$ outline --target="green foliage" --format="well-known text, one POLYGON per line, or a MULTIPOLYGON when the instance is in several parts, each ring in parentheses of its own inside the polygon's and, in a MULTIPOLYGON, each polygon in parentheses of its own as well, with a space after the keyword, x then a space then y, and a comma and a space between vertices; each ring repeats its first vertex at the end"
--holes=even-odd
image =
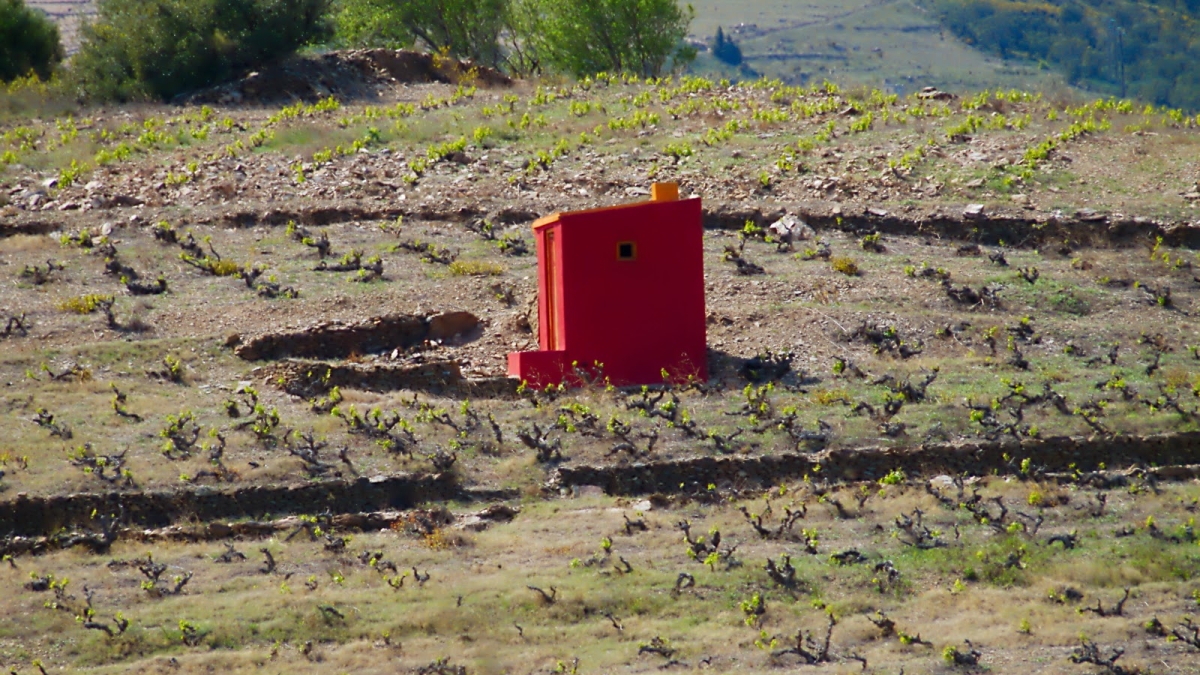
POLYGON ((494 134, 493 128, 486 126, 478 126, 473 131, 473 139, 476 145, 483 147, 484 143, 494 134))
POLYGON ((413 46, 414 36, 405 26, 399 3, 382 0, 341 0, 334 3, 335 40, 338 44, 352 47, 383 48, 406 48, 413 46))
POLYGON ((485 261, 464 261, 456 260, 450 264, 448 268, 451 274, 458 276, 490 276, 501 275, 504 271, 504 267, 498 264, 485 261))
POLYGON ((756 592, 748 599, 740 602, 740 608, 745 616, 744 623, 748 626, 753 627, 758 625, 760 618, 766 609, 764 600, 760 593, 756 592))
POLYGON ((520 39, 523 53, 549 68, 582 77, 599 73, 632 73, 646 77, 659 77, 675 65, 692 61, 696 51, 683 42, 695 12, 690 6, 682 7, 674 0, 514 0, 512 9, 513 25, 520 39))
POLYGON ((834 270, 848 276, 857 276, 860 271, 856 261, 852 258, 843 256, 836 256, 831 259, 831 265, 834 270))
POLYGON ((663 149, 663 153, 676 159, 676 160, 692 156, 694 151, 690 144, 684 141, 668 143, 663 149))
POLYGON ((874 113, 870 111, 849 124, 849 129, 851 133, 862 133, 868 131, 872 128, 874 121, 874 113))
POLYGON ((34 73, 40 78, 47 79, 64 55, 56 25, 43 12, 28 8, 22 0, 0 0, 0 82, 5 82, 34 73))
POLYGON ((466 149, 467 141, 466 137, 461 137, 453 141, 432 145, 427 149, 426 156, 430 162, 437 162, 457 153, 461 153, 466 149))
POLYGON ((72 60, 73 81, 81 94, 94 98, 124 100, 147 97, 166 99, 191 89, 207 86, 295 51, 300 46, 328 36, 328 0, 98 0, 98 20, 81 28, 81 50, 72 60))
POLYGON ((680 7, 676 0, 605 0, 596 3, 585 0, 336 0, 337 43, 353 46, 407 47, 415 44, 443 55, 470 59, 525 75, 550 70, 581 76, 606 72, 615 73, 629 72, 655 78, 675 65, 692 60, 695 51, 683 42, 694 11, 680 7))
POLYGON ((185 253, 179 253, 180 259, 214 276, 239 276, 242 271, 241 267, 236 262, 219 259, 207 256, 200 258, 189 256, 185 253))
POLYGON ((89 294, 65 299, 58 304, 60 311, 71 313, 89 314, 94 312, 106 302, 110 303, 114 300, 112 295, 89 294))
POLYGON ((740 65, 743 61, 743 55, 741 49, 732 38, 726 37, 722 28, 718 26, 713 43, 712 50, 713 56, 717 59, 729 65, 736 66, 740 65))
POLYGON ((77 159, 72 159, 70 165, 61 169, 59 173, 59 185, 64 188, 72 185, 78 180, 85 170, 85 165, 80 165, 77 159))
POLYGON ((406 47, 418 42, 436 52, 462 58, 470 58, 490 66, 499 66, 502 60, 500 37, 508 17, 509 0, 341 0, 336 7, 337 41, 352 46, 385 47, 406 47))
POLYGON ((960 654, 956 647, 952 645, 948 645, 943 650, 942 655, 944 660, 948 663, 953 665, 956 661, 956 657, 960 654))

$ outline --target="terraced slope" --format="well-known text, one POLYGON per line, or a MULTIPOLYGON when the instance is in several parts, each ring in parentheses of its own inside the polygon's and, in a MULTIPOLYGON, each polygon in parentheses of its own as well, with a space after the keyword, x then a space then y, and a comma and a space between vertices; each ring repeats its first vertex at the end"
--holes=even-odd
POLYGON ((693 78, 641 82, 618 78, 489 88, 456 70, 450 83, 395 83, 362 54, 328 57, 312 72, 360 75, 301 83, 307 103, 261 102, 289 81, 269 73, 214 93, 208 105, 95 109, 5 126, 0 217, 0 403, 8 416, 0 451, 0 517, 13 565, 0 572, 7 614, 0 655, 21 670, 208 670, 519 672, 771 671, 807 663, 817 672, 870 671, 1088 672, 1069 658, 1105 660, 1120 646, 1130 669, 1194 672, 1190 623, 1200 562, 1194 530, 1200 366, 1196 353, 1197 122, 1179 112, 1105 100, 1073 105, 1018 91, 900 96, 765 81, 737 86, 693 78), (704 200, 711 383, 700 385, 679 372, 647 390, 592 387, 537 392, 503 378, 505 353, 532 347, 537 319, 530 221, 547 213, 643 199, 651 182, 669 180, 704 200))

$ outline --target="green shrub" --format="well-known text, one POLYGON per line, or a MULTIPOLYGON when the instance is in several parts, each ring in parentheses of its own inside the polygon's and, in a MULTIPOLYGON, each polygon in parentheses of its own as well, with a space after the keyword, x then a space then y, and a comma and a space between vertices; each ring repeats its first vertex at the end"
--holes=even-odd
POLYGON ((499 66, 502 60, 501 39, 509 9, 510 0, 343 0, 335 0, 338 43, 350 46, 375 47, 409 47, 419 39, 423 48, 457 57, 470 58, 489 66, 499 66))
POLYGON ((729 65, 737 66, 743 63, 743 54, 740 48, 732 38, 728 38, 724 33, 722 28, 718 26, 712 48, 713 56, 719 60, 729 65))
POLYGON ((81 50, 72 60, 73 81, 82 95, 98 99, 168 98, 192 89, 212 85, 291 53, 303 45, 326 38, 331 33, 327 15, 330 0, 98 0, 98 20, 81 27, 81 50))
POLYGON ((836 256, 831 259, 831 265, 834 270, 848 276, 857 276, 860 272, 857 262, 853 258, 841 256, 836 256))
POLYGON ((395 3, 384 0, 334 0, 334 18, 336 30, 336 43, 341 46, 375 48, 408 48, 412 46, 415 38, 405 23, 401 8, 395 3))
POLYGON ((449 266, 449 270, 453 275, 460 276, 493 276, 503 274, 505 268, 499 264, 483 261, 454 261, 449 266))
POLYGON ((55 66, 64 58, 57 27, 42 11, 28 8, 22 0, 0 0, 0 80, 5 82, 28 75, 32 71, 42 79, 48 79, 55 66))
POLYGON ((64 299, 58 303, 58 310, 69 313, 89 314, 94 312, 106 302, 112 302, 114 296, 97 294, 89 294, 64 299))
POLYGON ((690 5, 681 6, 676 0, 608 0, 604 2, 589 0, 514 0, 512 13, 517 35, 521 36, 525 53, 536 55, 539 62, 561 72, 582 76, 600 73, 632 73, 643 76, 657 77, 677 66, 692 61, 696 51, 684 42, 695 12, 690 5))
POLYGON ((339 45, 400 47, 410 45, 457 57, 469 57, 485 65, 501 67, 516 73, 533 74, 549 70, 582 76, 605 72, 658 76, 694 58, 696 51, 684 42, 694 13, 690 6, 682 6, 675 0, 445 0, 334 0, 339 45))
POLYGON ((1090 314, 1092 310, 1090 304, 1078 294, 1068 290, 1063 290, 1054 294, 1050 299, 1052 305, 1056 311, 1064 312, 1078 316, 1085 316, 1090 314))

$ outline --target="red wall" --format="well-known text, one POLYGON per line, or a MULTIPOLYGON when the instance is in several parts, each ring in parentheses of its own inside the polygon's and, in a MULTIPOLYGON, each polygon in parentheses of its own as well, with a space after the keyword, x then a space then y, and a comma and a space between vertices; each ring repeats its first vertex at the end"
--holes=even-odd
POLYGON ((701 212, 700 199, 654 202, 593 211, 561 214, 556 222, 538 228, 539 288, 539 338, 543 350, 551 344, 548 297, 553 296, 557 304, 558 354, 510 358, 510 373, 543 385, 558 380, 574 360, 587 367, 597 360, 605 365, 603 373, 618 385, 660 383, 664 367, 675 380, 691 375, 706 380, 706 337, 701 212), (555 268, 547 279, 546 232, 554 231, 555 268), (635 242, 636 260, 618 260, 617 244, 624 241, 635 242), (547 283, 557 286, 548 293, 547 283), (538 373, 529 371, 536 364, 538 373))

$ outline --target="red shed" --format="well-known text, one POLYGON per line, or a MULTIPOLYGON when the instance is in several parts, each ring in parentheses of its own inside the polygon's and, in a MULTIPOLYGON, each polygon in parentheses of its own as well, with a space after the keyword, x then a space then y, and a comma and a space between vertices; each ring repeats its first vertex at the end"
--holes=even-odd
POLYGON ((551 215, 534 222, 539 274, 539 351, 509 354, 508 374, 538 386, 577 381, 572 363, 591 371, 594 363, 604 364, 602 372, 615 386, 662 383, 664 369, 672 380, 707 379, 707 364, 701 199, 679 200, 677 184, 654 184, 650 202, 551 215))

